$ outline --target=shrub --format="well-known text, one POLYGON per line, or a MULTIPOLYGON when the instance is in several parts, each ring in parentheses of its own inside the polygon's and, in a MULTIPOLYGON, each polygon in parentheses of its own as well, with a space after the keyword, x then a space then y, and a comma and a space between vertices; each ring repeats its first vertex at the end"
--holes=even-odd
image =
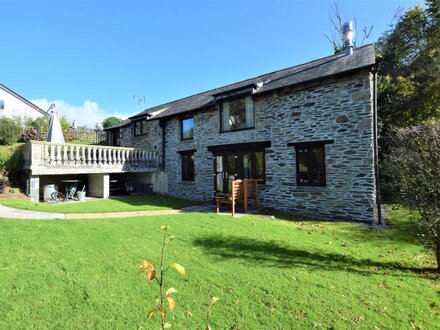
POLYGON ((436 254, 438 269, 440 272, 440 123, 436 124, 412 127, 401 129, 395 129, 395 137, 392 142, 392 147, 386 161, 394 182, 400 189, 400 200, 402 204, 416 210, 420 213, 420 223, 425 234, 422 237, 426 246, 436 254))
POLYGON ((23 152, 25 145, 18 145, 14 146, 6 146, 0 147, 0 177, 5 176, 14 177, 18 177, 17 173, 18 174, 22 169, 24 161, 23 152))
POLYGON ((10 145, 15 143, 19 141, 20 135, 22 131, 22 127, 21 123, 18 119, 2 118, 0 120, 0 144, 3 145, 10 145))
POLYGON ((22 142, 27 142, 31 140, 42 140, 40 139, 40 135, 38 132, 35 128, 29 128, 22 132, 20 140, 22 142))

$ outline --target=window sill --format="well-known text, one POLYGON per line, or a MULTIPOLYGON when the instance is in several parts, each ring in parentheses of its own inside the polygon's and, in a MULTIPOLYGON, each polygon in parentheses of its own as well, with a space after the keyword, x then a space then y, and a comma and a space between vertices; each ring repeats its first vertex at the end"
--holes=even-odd
POLYGON ((244 128, 232 130, 224 131, 220 131, 219 134, 228 133, 237 132, 249 130, 255 129, 254 125, 253 127, 244 128))
POLYGON ((195 184, 195 180, 188 181, 190 180, 184 181, 182 179, 181 183, 184 184, 195 184))

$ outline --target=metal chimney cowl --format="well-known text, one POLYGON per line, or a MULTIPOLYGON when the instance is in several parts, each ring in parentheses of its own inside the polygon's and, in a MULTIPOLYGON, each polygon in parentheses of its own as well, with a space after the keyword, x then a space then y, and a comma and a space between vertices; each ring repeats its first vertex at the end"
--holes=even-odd
POLYGON ((345 51, 345 55, 348 56, 352 55, 354 46, 353 45, 353 41, 354 33, 352 20, 348 22, 344 23, 342 28, 343 32, 344 43, 345 51))

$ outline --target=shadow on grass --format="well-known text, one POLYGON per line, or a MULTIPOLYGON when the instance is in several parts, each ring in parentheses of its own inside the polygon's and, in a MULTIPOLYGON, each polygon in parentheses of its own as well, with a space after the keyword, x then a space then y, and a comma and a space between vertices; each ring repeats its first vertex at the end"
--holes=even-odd
POLYGON ((168 208, 173 209, 181 209, 185 207, 196 205, 196 202, 188 200, 164 196, 113 196, 109 199, 124 203, 133 206, 141 206, 148 205, 152 206, 168 208))
POLYGON ((196 239, 192 242, 196 246, 202 247, 207 255, 214 255, 221 258, 228 259, 240 259, 249 263, 269 266, 273 267, 290 268, 302 267, 303 268, 325 270, 341 270, 366 275, 383 273, 388 270, 393 271, 407 271, 420 273, 422 269, 407 267, 395 262, 382 262, 369 259, 356 259, 349 256, 335 253, 319 251, 313 252, 294 248, 283 245, 276 241, 263 241, 241 237, 233 237, 211 236, 196 239))

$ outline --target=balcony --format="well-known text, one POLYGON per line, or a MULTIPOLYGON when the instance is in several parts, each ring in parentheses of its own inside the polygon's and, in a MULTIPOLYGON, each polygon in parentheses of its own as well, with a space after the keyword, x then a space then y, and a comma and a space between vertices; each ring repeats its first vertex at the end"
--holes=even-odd
POLYGON ((161 159, 157 152, 142 149, 102 146, 98 145, 62 144, 38 141, 30 141, 27 146, 27 152, 25 152, 25 164, 24 169, 29 170, 33 176, 44 175, 77 174, 121 173, 144 173, 160 171, 161 167, 161 159))

